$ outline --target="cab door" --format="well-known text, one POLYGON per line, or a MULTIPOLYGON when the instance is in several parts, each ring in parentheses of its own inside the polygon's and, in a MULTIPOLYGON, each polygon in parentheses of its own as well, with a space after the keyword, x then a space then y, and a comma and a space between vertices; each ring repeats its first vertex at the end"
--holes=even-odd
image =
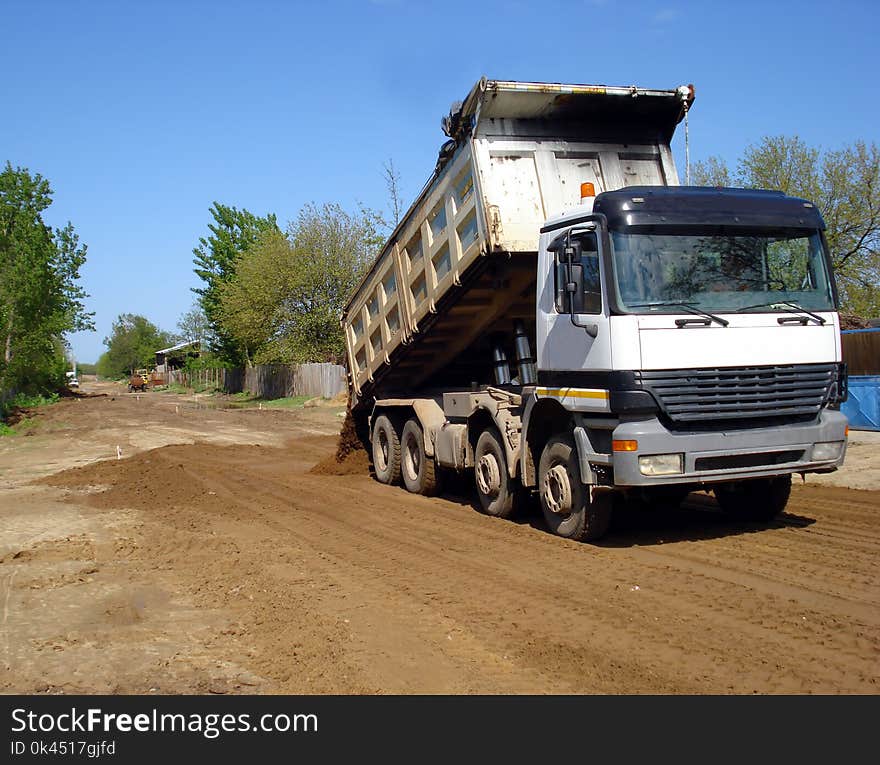
POLYGON ((552 375, 540 375, 540 372, 571 371, 605 371, 611 369, 611 349, 607 302, 603 294, 604 270, 601 238, 594 226, 588 229, 577 226, 555 237, 548 245, 548 257, 540 260, 550 271, 544 275, 543 287, 538 297, 537 335, 539 376, 553 384, 552 375))

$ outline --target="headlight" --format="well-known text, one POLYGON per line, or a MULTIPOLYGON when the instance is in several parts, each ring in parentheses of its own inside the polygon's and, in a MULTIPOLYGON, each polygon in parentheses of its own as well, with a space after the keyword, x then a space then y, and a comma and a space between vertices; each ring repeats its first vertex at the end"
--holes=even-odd
POLYGON ((830 461, 839 459, 844 445, 844 441, 836 441, 832 442, 825 442, 817 443, 813 446, 812 457, 812 461, 830 461))
POLYGON ((684 472, 684 454, 670 454, 643 456, 639 456, 639 467, 641 474, 648 476, 656 476, 663 475, 680 474, 684 472))

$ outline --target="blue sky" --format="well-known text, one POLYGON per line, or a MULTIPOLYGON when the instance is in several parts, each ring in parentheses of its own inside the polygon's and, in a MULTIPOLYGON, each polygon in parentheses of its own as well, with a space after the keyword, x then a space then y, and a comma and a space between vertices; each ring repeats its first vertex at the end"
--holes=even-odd
MULTIPOLYGON (((438 123, 452 101, 463 98, 479 77, 669 88, 693 81, 697 94, 690 121, 692 160, 717 153, 733 164, 745 146, 769 134, 798 134, 810 144, 833 148, 857 139, 876 141, 880 132, 880 90, 876 49, 880 2, 670 2, 597 0, 524 2, 430 2, 397 0, 296 2, 113 2, 0 0, 1 70, 0 158, 49 177, 56 195, 46 219, 55 226, 71 220, 90 249, 82 280, 98 331, 70 336, 78 361, 95 362, 114 318, 121 312, 140 313, 169 331, 193 302, 192 249, 206 232, 213 200, 290 220, 307 201, 388 207, 381 165, 391 157, 400 174, 407 206, 429 175, 444 137, 438 123)), ((672 145, 680 166, 684 157, 682 129, 672 145)))

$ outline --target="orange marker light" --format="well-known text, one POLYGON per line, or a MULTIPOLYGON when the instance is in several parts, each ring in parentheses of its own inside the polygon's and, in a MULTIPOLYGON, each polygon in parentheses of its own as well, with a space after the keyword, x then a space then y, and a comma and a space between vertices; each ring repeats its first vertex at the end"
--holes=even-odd
POLYGON ((581 199, 589 197, 595 197, 596 195, 594 184, 590 182, 583 182, 580 187, 581 195, 581 199))
POLYGON ((633 452, 638 450, 638 440, 612 440, 612 450, 615 452, 633 452))

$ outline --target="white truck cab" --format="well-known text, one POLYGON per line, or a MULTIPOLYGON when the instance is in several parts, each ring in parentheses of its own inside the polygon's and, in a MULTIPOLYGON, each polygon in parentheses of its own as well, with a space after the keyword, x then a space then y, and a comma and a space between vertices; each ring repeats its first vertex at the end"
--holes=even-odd
POLYGON ((740 489, 742 509, 765 517, 781 511, 779 500, 768 504, 753 496, 755 488, 787 485, 791 473, 833 470, 844 461, 847 419, 835 408, 846 395, 835 292, 820 214, 811 203, 774 192, 734 189, 632 187, 600 195, 593 203, 548 221, 542 229, 538 258, 536 403, 525 420, 572 417, 582 480, 595 483, 595 466, 605 465, 615 487, 681 486, 683 490, 717 485, 720 501, 733 509, 740 489))

